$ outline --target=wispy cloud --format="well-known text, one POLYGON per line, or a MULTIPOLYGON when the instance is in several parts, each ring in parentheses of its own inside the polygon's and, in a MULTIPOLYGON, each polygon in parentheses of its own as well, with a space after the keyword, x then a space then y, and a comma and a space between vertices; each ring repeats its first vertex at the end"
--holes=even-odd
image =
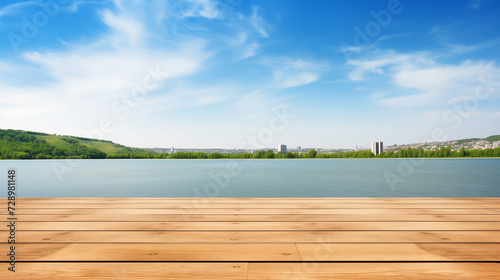
POLYGON ((388 40, 395 38, 408 37, 409 35, 409 33, 402 33, 398 34, 394 34, 381 36, 381 37, 377 39, 377 41, 381 41, 388 40))
POLYGON ((496 47, 500 45, 500 39, 496 39, 488 41, 482 42, 481 42, 471 45, 453 44, 449 44, 445 43, 444 45, 448 48, 448 53, 447 57, 455 55, 460 55, 472 53, 480 51, 486 49, 496 47))
POLYGON ((267 30, 267 25, 262 18, 262 16, 260 15, 258 7, 255 6, 252 8, 251 23, 254 27, 260 34, 262 37, 267 38, 269 37, 269 34, 267 30))
POLYGON ((449 56, 445 51, 443 54, 422 52, 404 53, 398 53, 392 50, 382 50, 378 49, 365 54, 365 59, 349 60, 346 64, 352 69, 347 76, 354 81, 362 81, 374 78, 380 79, 385 78, 388 92, 383 96, 372 95, 372 99, 377 103, 385 106, 397 108, 418 107, 442 104, 452 104, 466 100, 472 96, 479 83, 478 77, 486 77, 500 73, 500 69, 496 66, 494 62, 466 60, 461 63, 449 64, 441 62, 449 56))
MULTIPOLYGON (((245 118, 256 112, 266 113, 277 101, 269 85, 248 87, 240 85, 228 85, 223 79, 216 79, 209 84, 197 82, 195 76, 215 64, 228 62, 213 57, 227 55, 228 51, 238 53, 238 59, 244 59, 257 55, 262 45, 261 40, 269 37, 268 26, 255 6, 250 14, 244 15, 218 10, 217 2, 206 0, 189 0, 167 4, 157 1, 152 5, 145 5, 139 1, 125 1, 115 0, 96 8, 99 22, 105 27, 99 35, 80 43, 78 39, 55 47, 50 50, 25 52, 16 60, 0 60, 0 87, 2 91, 2 101, 0 105, 0 122, 9 124, 13 128, 28 129, 41 126, 43 131, 82 135, 81 129, 97 127, 101 119, 117 117, 115 103, 130 104, 130 94, 152 72, 161 72, 159 86, 152 89, 146 89, 146 98, 134 112, 136 118, 127 120, 127 125, 135 123, 151 112, 162 114, 174 109, 200 107, 229 101, 239 104, 249 104, 250 100, 260 100, 254 104, 264 105, 259 110, 245 114, 245 118), (209 23, 202 26, 208 31, 198 32, 192 18, 201 18, 209 23), (228 33, 214 32, 210 23, 224 28, 228 33), (257 99, 248 92, 262 92, 257 99)), ((276 66, 284 75, 275 79, 271 76, 272 84, 279 84, 274 88, 290 87, 310 83, 318 79, 317 69, 305 61, 291 60, 276 66)), ((33 3, 28 2, 2 10, 13 12, 33 3)), ((74 12, 90 1, 76 1, 72 7, 74 12)))
POLYGON ((24 8, 30 6, 36 5, 40 5, 40 4, 34 1, 24 1, 26 2, 21 2, 9 5, 4 7, 0 9, 0 17, 2 17, 8 15, 19 13, 24 8))
POLYGON ((408 69, 401 69, 392 73, 391 74, 395 86, 399 87, 402 91, 407 93, 381 100, 380 103, 392 107, 415 107, 446 103, 450 104, 463 101, 474 96, 475 89, 480 83, 477 77, 487 77, 493 73, 499 73, 499 69, 492 63, 467 61, 458 65, 437 65, 420 67, 416 67, 408 69))
POLYGON ((256 41, 253 41, 245 45, 242 51, 242 57, 243 59, 255 56, 257 53, 260 46, 256 41))
MULTIPOLYGON (((22 59, 15 62, 0 62, 8 67, 2 68, 0 75, 5 78, 0 81, 3 96, 12 96, 2 100, 0 120, 7 121, 12 125, 19 128, 29 127, 34 118, 40 121, 62 125, 59 120, 66 119, 74 121, 73 127, 89 127, 96 118, 103 118, 111 112, 110 105, 116 99, 126 98, 136 86, 141 84, 143 78, 151 72, 160 72, 160 88, 148 90, 156 96, 162 94, 161 89, 170 79, 187 77, 199 71, 204 61, 212 55, 206 48, 203 40, 193 37, 185 36, 181 38, 163 38, 171 42, 165 47, 158 47, 156 40, 158 35, 156 27, 143 18, 147 15, 138 3, 115 1, 115 9, 107 9, 100 12, 102 22, 108 26, 109 31, 87 44, 77 44, 70 47, 49 52, 30 52, 22 54, 22 59), (24 84, 17 83, 19 72, 43 73, 45 80, 35 79, 24 84), (19 70, 9 73, 12 68, 19 70)), ((190 106, 201 106, 219 101, 217 98, 198 96, 190 106)), ((195 96, 186 92, 185 96, 195 96)), ((82 134, 77 131, 73 131, 74 134, 82 134)))
POLYGON ((216 2, 211 0, 187 0, 186 3, 188 7, 182 13, 181 17, 202 17, 212 19, 220 18, 221 14, 219 12, 216 7, 216 2))
POLYGON ((274 82, 275 86, 279 88, 285 88, 301 86, 314 82, 318 80, 322 72, 328 69, 328 65, 327 64, 299 58, 282 57, 278 58, 268 58, 263 61, 264 65, 268 66, 273 70, 274 82))
POLYGON ((385 51, 377 50, 368 56, 371 58, 365 59, 348 60, 346 64, 354 69, 347 74, 349 78, 354 81, 359 81, 364 80, 366 75, 370 73, 379 74, 383 74, 390 70, 389 68, 400 67, 408 67, 406 68, 416 67, 419 65, 429 65, 434 63, 433 59, 424 53, 402 54, 397 53, 391 50, 385 51))
POLYGON ((75 0, 70 3, 66 3, 65 1, 27 1, 11 4, 4 7, 0 8, 0 18, 4 16, 15 15, 23 12, 27 8, 31 6, 35 6, 44 7, 51 11, 50 13, 56 13, 60 11, 64 11, 72 13, 77 12, 80 7, 84 5, 95 4, 106 4, 107 0, 96 1, 82 0, 75 0))
POLYGON ((238 35, 233 38, 228 38, 228 45, 238 53, 238 59, 244 59, 252 57, 258 54, 260 47, 261 49, 261 44, 253 37, 249 35, 247 30, 242 30, 238 35))
POLYGON ((352 46, 347 45, 336 48, 333 50, 342 53, 349 52, 360 53, 366 47, 358 46, 352 46))
POLYGON ((447 103, 450 104, 452 104, 466 101, 467 100, 471 97, 469 96, 458 96, 460 97, 455 97, 450 99, 447 103))
POLYGON ((87 0, 74 0, 68 5, 66 9, 71 13, 74 13, 78 11, 81 6, 91 4, 104 4, 108 2, 108 0, 93 1, 87 0))
POLYGON ((109 26, 113 32, 112 37, 115 44, 129 44, 133 46, 144 40, 145 27, 143 26, 141 22, 136 19, 132 18, 122 11, 118 13, 108 10, 104 10, 101 14, 103 22, 109 26))
POLYGON ((477 10, 478 9, 481 7, 483 0, 470 0, 469 3, 469 7, 470 7, 477 10))
POLYGON ((456 29, 459 24, 460 23, 454 22, 449 24, 443 25, 436 25, 434 26, 429 30, 429 34, 438 35, 448 33, 456 29))

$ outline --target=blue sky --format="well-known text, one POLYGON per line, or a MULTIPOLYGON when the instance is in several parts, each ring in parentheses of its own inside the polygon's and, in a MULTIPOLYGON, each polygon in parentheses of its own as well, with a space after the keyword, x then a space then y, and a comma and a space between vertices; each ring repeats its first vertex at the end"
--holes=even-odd
POLYGON ((0 127, 106 139, 130 146, 147 147, 252 148, 275 147, 283 143, 290 146, 339 148, 368 147, 371 140, 383 140, 385 145, 486 136, 500 133, 500 70, 497 60, 500 55, 500 2, 491 0, 435 1, 386 0, 382 1, 300 1, 198 0, 172 1, 65 0, 7 1, 0 3, 0 127))

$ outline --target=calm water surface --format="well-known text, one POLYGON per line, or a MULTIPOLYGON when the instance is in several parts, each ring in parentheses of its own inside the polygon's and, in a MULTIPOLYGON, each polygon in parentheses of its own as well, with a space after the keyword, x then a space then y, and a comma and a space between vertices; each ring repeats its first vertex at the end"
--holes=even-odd
POLYGON ((85 160, 77 162, 65 160, 25 161, 0 161, 4 190, 0 192, 1 197, 6 197, 7 169, 15 167, 18 172, 18 196, 25 197, 200 197, 204 196, 217 197, 500 197, 500 159, 429 159, 419 160, 379 159, 315 159, 285 160, 275 159, 273 160, 85 160))

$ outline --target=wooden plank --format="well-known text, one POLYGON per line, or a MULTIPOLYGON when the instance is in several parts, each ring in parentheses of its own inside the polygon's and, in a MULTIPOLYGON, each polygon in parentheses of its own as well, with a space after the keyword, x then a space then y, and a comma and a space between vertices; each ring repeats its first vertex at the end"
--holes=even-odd
POLYGON ((490 280, 495 280, 499 279, 500 271, 500 264, 496 263, 452 263, 448 262, 442 263, 381 263, 379 262, 375 263, 248 263, 248 280, 281 280, 285 279, 294 280, 302 279, 317 280, 329 280, 333 279, 344 280, 352 280, 365 279, 376 280, 399 279, 427 280, 431 279, 450 280, 469 280, 473 279, 490 280))
MULTIPOLYGON (((190 244, 16 244, 16 253, 18 261, 229 261, 233 262, 244 261, 302 261, 294 244, 190 244)), ((0 244, 1 252, 7 252, 8 244, 0 244)), ((0 254, 0 261, 7 261, 7 254, 0 254)))
MULTIPOLYGON (((500 231, 21 231, 19 234, 18 243, 337 243, 342 242, 361 243, 365 242, 370 243, 500 243, 500 231)), ((6 244, 6 240, 0 240, 6 244)))
MULTIPOLYGON (((500 261, 500 244, 407 244, 395 243, 373 244, 369 243, 331 244, 321 243, 315 244, 199 244, 187 243, 189 244, 16 244, 17 261, 302 261, 459 261, 500 261)), ((7 244, 0 244, 1 251, 7 251, 7 244)), ((0 261, 7 261, 7 255, 0 255, 0 261)))
POLYGON ((19 215, 18 220, 23 222, 32 221, 156 221, 160 222, 179 221, 227 221, 231 222, 250 221, 261 222, 284 221, 378 221, 477 221, 500 221, 500 215, 373 215, 341 215, 337 214, 329 215, 314 215, 310 214, 288 215, 282 214, 274 215, 256 214, 252 215, 246 214, 232 214, 182 215, 163 215, 159 214, 155 215, 140 214, 130 215, 52 215, 19 215))
POLYGON ((15 278, 11 278, 13 273, 7 271, 3 263, 0 272, 0 279, 46 280, 50 279, 153 279, 157 280, 202 279, 212 280, 223 279, 247 279, 247 272, 249 280, 277 280, 288 279, 292 280, 303 279, 317 280, 336 279, 342 280, 361 279, 383 280, 390 279, 406 279, 427 280, 431 279, 452 280, 468 280, 472 279, 491 280, 497 280, 500 273, 500 263, 451 263, 447 262, 435 263, 300 263, 246 263, 242 262, 230 263, 164 263, 160 262, 144 263, 122 262, 118 263, 46 262, 42 263, 32 262, 26 263, 19 263, 15 278))
MULTIPOLYGON (((500 230, 500 222, 19 222, 18 227, 18 231, 31 230, 173 230, 258 230, 262 231, 275 230, 340 230, 496 230, 500 230)), ((0 231, 8 231, 7 226, 0 231)))
POLYGON ((443 204, 439 203, 354 203, 311 203, 307 204, 301 203, 283 203, 279 204, 269 203, 248 203, 244 204, 232 203, 208 203, 204 204, 180 203, 158 203, 154 204, 148 203, 113 203, 111 204, 103 203, 30 203, 28 204, 19 204, 19 208, 27 209, 32 208, 105 208, 154 209, 177 209, 181 208, 194 209, 219 208, 281 208, 285 209, 289 208, 298 209, 346 209, 369 208, 435 208, 453 208, 500 209, 500 203, 447 203, 443 204))
MULTIPOLYGON (((21 207, 16 209, 16 215, 26 215, 33 214, 37 215, 56 214, 62 215, 79 214, 85 214, 112 215, 121 214, 125 215, 140 214, 182 214, 180 215, 192 214, 197 215, 204 214, 354 214, 361 215, 384 214, 406 214, 410 215, 417 214, 450 215, 460 214, 481 215, 494 214, 496 215, 500 214, 500 209, 480 209, 464 208, 446 209, 442 208, 436 209, 429 208, 425 209, 421 208, 410 208, 408 209, 398 208, 376 209, 378 208, 366 209, 281 209, 277 208, 273 209, 240 209, 236 208, 230 209, 206 209, 139 209, 115 208, 111 209, 81 208, 79 209, 75 208, 33 209, 26 209, 21 207)), ((7 209, 1 208, 0 214, 6 215, 7 209)))
POLYGON ((7 266, 3 263, 0 270, 0 279, 39 280, 68 279, 85 279, 89 280, 100 279, 142 279, 161 280, 165 279, 170 280, 188 279, 219 280, 243 280, 247 279, 247 270, 248 264, 244 262, 218 263, 193 263, 171 262, 167 263, 157 262, 143 263, 123 262, 117 263, 109 262, 105 263, 63 262, 21 262, 17 264, 17 271, 13 273, 7 270, 7 266))
POLYGON ((347 244, 334 244, 319 243, 315 244, 296 244, 301 257, 305 261, 500 261, 500 244, 439 244, 433 243, 421 244, 393 244, 389 243, 379 244, 357 244, 353 243, 347 244))

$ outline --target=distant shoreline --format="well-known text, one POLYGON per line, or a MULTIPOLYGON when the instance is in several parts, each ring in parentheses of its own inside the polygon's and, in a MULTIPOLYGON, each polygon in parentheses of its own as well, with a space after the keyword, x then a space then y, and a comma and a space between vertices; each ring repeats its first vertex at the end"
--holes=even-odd
POLYGON ((433 160, 454 159, 500 159, 500 157, 442 157, 436 158, 432 157, 424 158, 381 158, 373 157, 371 158, 216 158, 203 158, 181 159, 175 159, 153 158, 114 158, 92 159, 85 158, 83 159, 0 159, 0 161, 78 161, 82 160, 86 161, 101 160, 108 160, 112 161, 119 160, 167 160, 171 161, 198 160, 292 160, 290 161, 297 160, 359 160, 363 159, 370 160, 402 160, 406 159, 410 160, 415 159, 433 160))

